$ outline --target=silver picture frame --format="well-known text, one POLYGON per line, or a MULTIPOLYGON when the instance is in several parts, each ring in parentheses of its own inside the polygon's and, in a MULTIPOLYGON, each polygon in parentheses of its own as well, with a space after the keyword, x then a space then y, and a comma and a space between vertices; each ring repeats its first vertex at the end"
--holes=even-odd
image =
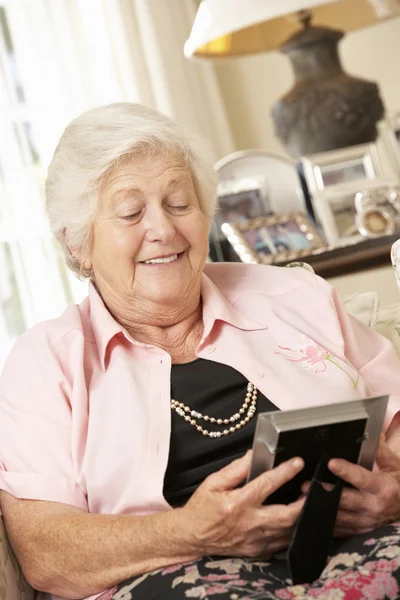
POLYGON ((369 192, 358 192, 355 197, 356 218, 355 223, 358 230, 363 236, 372 238, 387 235, 391 235, 396 231, 396 227, 399 220, 398 208, 394 202, 391 202, 393 193, 398 194, 395 190, 390 190, 386 193, 381 193, 385 190, 379 190, 374 193, 369 192))
POLYGON ((334 150, 309 156, 303 157, 301 161, 308 188, 312 195, 325 191, 334 189, 337 192, 358 188, 360 183, 383 176, 383 170, 378 150, 376 144, 365 144, 356 146, 334 150))
POLYGON ((239 223, 251 219, 271 214, 268 197, 268 188, 265 181, 260 178, 244 178, 243 180, 230 182, 222 182, 218 184, 217 192, 218 202, 218 209, 215 218, 215 222, 219 230, 223 222, 239 223))
POLYGON ((310 196, 317 223, 319 224, 329 246, 336 246, 359 241, 364 238, 356 227, 355 219, 356 213, 354 203, 355 194, 360 191, 379 186, 392 185, 397 181, 397 177, 384 174, 380 153, 376 144, 365 144, 356 146, 303 157, 301 163, 307 189, 310 196))
MULTIPOLYGON (((394 213, 390 219, 390 212, 399 212, 393 205, 388 211, 387 227, 375 236, 372 231, 360 229, 360 211, 356 201, 359 194, 368 194, 372 196, 381 196, 387 194, 398 185, 396 177, 392 176, 384 176, 374 180, 366 181, 356 189, 350 189, 345 192, 336 189, 329 194, 321 194, 314 200, 314 208, 318 222, 329 246, 336 247, 356 243, 367 237, 378 237, 382 235, 389 235, 395 231, 397 227, 394 213)), ((384 206, 380 206, 379 211, 384 210, 384 206)))
POLYGON ((316 228, 307 216, 302 213, 298 212, 251 219, 242 223, 222 223, 221 229, 241 261, 248 263, 257 263, 270 265, 276 263, 294 261, 310 255, 313 251, 324 248, 325 244, 316 228))
MULTIPOLYGON (((278 465, 281 433, 315 428, 316 427, 326 430, 333 424, 343 424, 353 421, 364 419, 366 423, 361 444, 357 463, 368 470, 372 470, 389 399, 388 395, 379 396, 340 403, 285 411, 276 411, 258 414, 253 443, 253 452, 252 461, 248 477, 248 482, 278 465)), ((292 457, 302 455, 302 448, 297 448, 292 457)), ((342 440, 338 439, 338 457, 340 457, 341 445, 342 440)))

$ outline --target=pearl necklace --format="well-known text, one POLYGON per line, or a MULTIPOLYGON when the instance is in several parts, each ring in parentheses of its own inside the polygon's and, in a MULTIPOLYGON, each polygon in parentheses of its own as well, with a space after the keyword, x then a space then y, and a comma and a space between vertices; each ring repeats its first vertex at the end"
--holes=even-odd
POLYGON ((253 384, 249 382, 247 388, 247 392, 245 400, 239 411, 228 418, 223 419, 208 416, 194 410, 183 403, 171 398, 171 410, 175 412, 191 425, 197 429, 202 435, 215 438, 226 436, 238 430, 248 423, 254 416, 256 409, 258 390, 253 384), (197 418, 210 423, 214 423, 218 425, 228 425, 239 421, 236 425, 232 425, 222 431, 209 431, 197 423, 197 418), (245 413, 246 417, 242 417, 245 413))

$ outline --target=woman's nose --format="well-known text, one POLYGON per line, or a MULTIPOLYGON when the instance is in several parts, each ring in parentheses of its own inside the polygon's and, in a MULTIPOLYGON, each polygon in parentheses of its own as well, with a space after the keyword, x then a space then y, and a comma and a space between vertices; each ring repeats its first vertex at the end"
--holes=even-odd
POLYGON ((176 231, 172 216, 167 213, 162 206, 151 210, 147 211, 145 219, 146 236, 149 241, 159 241, 164 243, 168 243, 175 237, 176 231))

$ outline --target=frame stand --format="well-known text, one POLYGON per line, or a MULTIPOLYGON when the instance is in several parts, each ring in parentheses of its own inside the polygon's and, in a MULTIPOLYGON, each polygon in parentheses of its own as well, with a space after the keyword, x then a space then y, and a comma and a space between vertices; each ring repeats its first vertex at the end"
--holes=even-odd
POLYGON ((294 585, 313 582, 318 578, 326 565, 327 558, 333 541, 333 533, 343 485, 343 481, 338 478, 332 490, 328 491, 323 487, 322 482, 327 480, 327 474, 332 477, 327 465, 331 457, 325 455, 319 460, 312 479, 303 508, 295 527, 287 556, 291 575, 294 585))

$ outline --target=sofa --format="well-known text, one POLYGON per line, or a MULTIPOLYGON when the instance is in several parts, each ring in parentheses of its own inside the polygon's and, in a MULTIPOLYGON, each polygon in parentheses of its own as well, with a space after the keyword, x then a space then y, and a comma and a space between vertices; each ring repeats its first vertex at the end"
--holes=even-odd
MULTIPOLYGON (((348 312, 370 327, 374 328, 391 341, 400 357, 400 303, 395 305, 380 307, 378 292, 373 291, 365 293, 357 293, 344 299, 348 312)), ((13 554, 7 539, 0 508, 0 600, 33 600, 36 592, 27 584, 20 567, 13 554)), ((395 275, 400 291, 400 239, 392 247, 391 257, 395 275)), ((309 265, 302 263, 290 263, 290 267, 301 266, 310 269, 309 265)))

